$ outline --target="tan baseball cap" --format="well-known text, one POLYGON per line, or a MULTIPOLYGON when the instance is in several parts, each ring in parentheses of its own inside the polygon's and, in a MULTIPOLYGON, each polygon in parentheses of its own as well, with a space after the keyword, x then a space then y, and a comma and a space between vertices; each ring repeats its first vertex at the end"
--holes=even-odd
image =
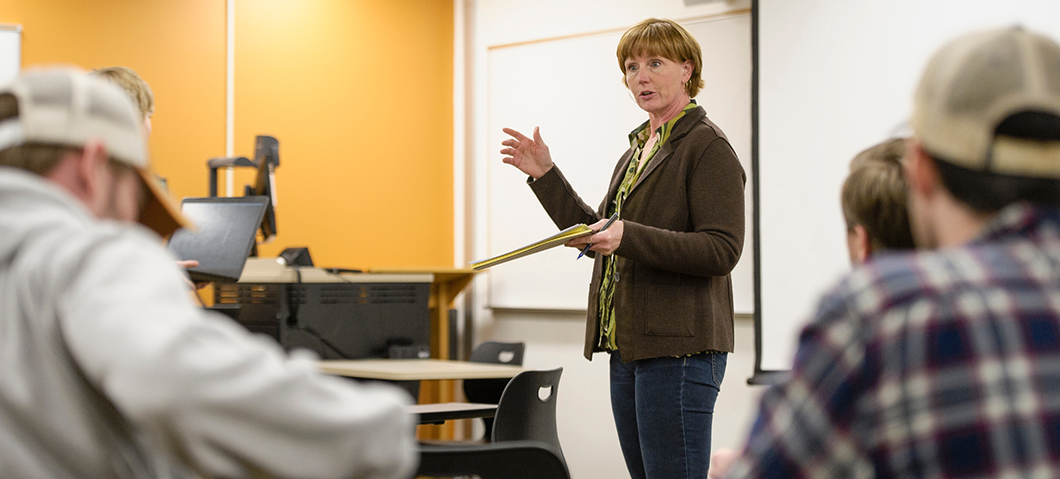
POLYGON ((0 94, 11 93, 18 101, 18 116, 0 121, 0 150, 28 143, 37 143, 81 147, 94 138, 101 140, 111 158, 133 167, 138 171, 148 192, 138 221, 165 238, 178 229, 190 226, 177 205, 161 187, 149 164, 144 133, 140 116, 128 95, 117 86, 72 67, 29 68, 10 83, 0 87, 0 94))
POLYGON ((1060 46, 1048 37, 1016 27, 972 33, 955 39, 938 50, 927 65, 916 92, 912 124, 914 133, 928 152, 952 163, 973 170, 1023 177, 1060 179, 1060 142, 1035 141, 1006 136, 995 136, 995 130, 1002 121, 1016 113, 1031 111, 1060 116, 1060 46))

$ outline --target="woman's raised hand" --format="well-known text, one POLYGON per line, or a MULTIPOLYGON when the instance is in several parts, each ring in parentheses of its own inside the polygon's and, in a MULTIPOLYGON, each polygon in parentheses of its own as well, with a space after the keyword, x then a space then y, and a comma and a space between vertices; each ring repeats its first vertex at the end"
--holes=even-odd
POLYGON ((512 137, 501 142, 504 148, 499 151, 504 155, 503 162, 514 166, 524 173, 535 179, 540 178, 552 168, 553 164, 548 147, 540 136, 539 128, 535 127, 532 139, 513 129, 503 128, 504 132, 512 137))

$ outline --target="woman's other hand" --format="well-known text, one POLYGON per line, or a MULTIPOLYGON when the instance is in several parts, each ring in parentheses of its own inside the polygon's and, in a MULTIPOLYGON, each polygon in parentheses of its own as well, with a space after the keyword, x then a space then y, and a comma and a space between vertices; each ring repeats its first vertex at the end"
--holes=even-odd
POLYGON ((617 220, 607 229, 603 231, 598 231, 607 223, 607 219, 603 219, 589 226, 597 233, 573 239, 564 245, 566 246, 581 249, 587 244, 592 244, 589 250, 607 255, 611 255, 617 250, 621 243, 623 232, 623 221, 617 220))
POLYGON ((535 127, 532 140, 514 129, 503 128, 504 133, 512 137, 501 142, 504 147, 499 152, 504 155, 503 162, 514 166, 536 180, 552 169, 553 164, 548 147, 540 136, 539 128, 535 127))

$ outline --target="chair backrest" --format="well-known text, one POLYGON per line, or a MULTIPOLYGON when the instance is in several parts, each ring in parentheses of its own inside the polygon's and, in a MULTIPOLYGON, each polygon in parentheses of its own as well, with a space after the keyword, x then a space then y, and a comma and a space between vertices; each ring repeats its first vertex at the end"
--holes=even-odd
POLYGON ((551 446, 563 457, 556 426, 556 402, 562 367, 551 370, 539 370, 523 371, 509 381, 498 403, 492 431, 493 442, 528 440, 545 442, 551 446))
MULTIPOLYGON (((469 360, 471 362, 518 365, 522 366, 525 348, 525 344, 521 342, 512 343, 494 342, 484 342, 475 348, 469 360)), ((508 379, 477 379, 473 380, 464 380, 463 385, 465 396, 469 402, 495 404, 499 402, 500 396, 508 382, 508 379)))
POLYGON ((489 341, 482 343, 473 351, 469 360, 471 362, 522 365, 525 347, 525 343, 519 342, 509 343, 489 341))
POLYGON ((420 446, 420 462, 416 476, 448 477, 476 475, 483 479, 569 479, 570 475, 560 455, 548 444, 535 441, 515 441, 511 442, 453 446, 420 446))

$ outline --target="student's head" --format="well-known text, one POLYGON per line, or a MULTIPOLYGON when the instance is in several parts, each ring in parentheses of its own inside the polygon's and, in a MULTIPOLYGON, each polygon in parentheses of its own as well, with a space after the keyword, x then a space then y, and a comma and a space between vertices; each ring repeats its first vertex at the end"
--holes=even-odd
POLYGON ((140 116, 129 97, 117 86, 71 68, 28 69, 0 90, 0 166, 14 167, 42 176, 78 199, 97 217, 139 222, 165 236, 186 223, 179 211, 155 181, 150 169, 140 116))
POLYGON ((914 248, 907 208, 907 190, 903 172, 902 159, 906 148, 904 139, 891 139, 862 151, 851 161, 849 174, 843 185, 841 193, 841 205, 847 229, 847 244, 852 264, 860 264, 879 251, 910 249, 914 248))
POLYGON ((916 92, 912 123, 914 138, 909 144, 906 160, 910 194, 911 221, 918 245, 928 247, 939 246, 945 204, 951 204, 981 218, 988 218, 1009 204, 1023 202, 1060 206, 1060 46, 1047 37, 1018 28, 1009 28, 975 33, 960 37, 943 46, 928 63, 916 92))
POLYGON ((151 119, 154 109, 154 99, 152 91, 147 83, 134 71, 126 67, 115 66, 93 70, 92 74, 97 75, 119 86, 132 98, 138 109, 148 134, 151 130, 151 119))

